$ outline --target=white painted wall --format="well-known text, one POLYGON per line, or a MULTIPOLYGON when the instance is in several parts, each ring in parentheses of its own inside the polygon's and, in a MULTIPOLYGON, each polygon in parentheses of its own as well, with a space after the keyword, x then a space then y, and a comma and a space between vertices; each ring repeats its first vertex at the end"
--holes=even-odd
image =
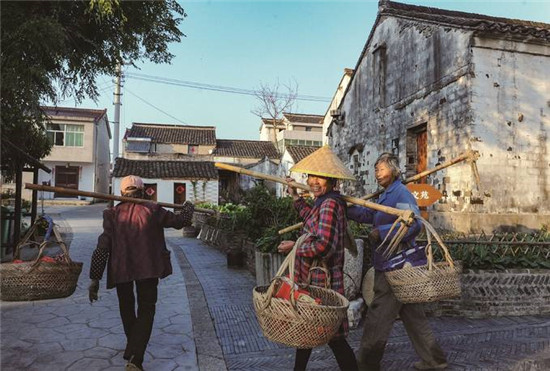
MULTIPOLYGON (((218 196, 219 192, 217 180, 201 180, 193 181, 186 179, 157 179, 142 178, 145 184, 157 184, 157 201, 160 202, 174 203, 173 192, 174 194, 174 183, 184 183, 186 186, 186 200, 193 202, 197 201, 218 204, 218 196)), ((120 184, 121 178, 113 178, 113 188, 115 195, 120 195, 120 184)))

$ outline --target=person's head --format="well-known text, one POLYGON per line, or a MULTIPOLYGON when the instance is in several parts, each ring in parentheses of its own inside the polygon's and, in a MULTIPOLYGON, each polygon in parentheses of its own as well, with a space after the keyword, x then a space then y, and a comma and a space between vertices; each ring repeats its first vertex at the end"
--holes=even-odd
POLYGON ((307 183, 310 187, 313 194, 316 198, 329 192, 333 190, 337 184, 337 180, 333 178, 326 177, 310 174, 308 174, 307 183))
POLYGON ((381 154, 378 158, 375 163, 375 176, 378 184, 384 188, 386 188, 390 185, 400 176, 400 172, 398 158, 394 155, 390 153, 386 152, 381 154))
POLYGON ((143 180, 139 177, 134 175, 125 176, 121 181, 120 187, 121 195, 126 197, 139 198, 143 198, 143 193, 144 185, 143 180))

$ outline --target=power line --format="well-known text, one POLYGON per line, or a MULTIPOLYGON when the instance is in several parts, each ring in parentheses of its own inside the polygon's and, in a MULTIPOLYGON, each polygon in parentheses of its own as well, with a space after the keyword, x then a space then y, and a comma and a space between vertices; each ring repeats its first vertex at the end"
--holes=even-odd
MULTIPOLYGON (((170 85, 181 86, 195 89, 215 91, 235 94, 257 96, 258 92, 254 90, 208 84, 182 80, 172 79, 156 76, 134 73, 125 73, 125 76, 131 78, 138 80, 159 83, 170 85)), ((331 98, 307 95, 300 95, 295 97, 296 100, 331 103, 331 98)), ((279 94, 279 97, 284 98, 288 98, 289 94, 279 94)))
POLYGON ((125 91, 129 92, 132 95, 146 104, 162 113, 175 120, 186 125, 189 125, 184 121, 179 119, 171 115, 163 110, 159 108, 142 98, 137 95, 131 91, 126 87, 125 86, 125 91))

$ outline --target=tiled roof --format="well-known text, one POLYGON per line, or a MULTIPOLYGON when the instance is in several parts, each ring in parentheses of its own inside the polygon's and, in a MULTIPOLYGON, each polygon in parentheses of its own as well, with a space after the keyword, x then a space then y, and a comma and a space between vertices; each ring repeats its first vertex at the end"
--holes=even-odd
POLYGON ((300 123, 322 124, 321 123, 324 118, 325 117, 320 115, 304 114, 289 113, 285 112, 283 115, 289 121, 293 123, 295 122, 300 123))
POLYGON ((132 128, 126 133, 126 137, 151 138, 152 142, 156 143, 177 144, 210 145, 216 145, 215 127, 209 126, 194 126, 176 125, 154 124, 133 123, 132 128))
POLYGON ((278 124, 281 124, 282 122, 282 120, 278 120, 273 119, 269 118, 262 118, 262 122, 266 125, 270 125, 274 126, 274 124, 277 120, 278 122, 278 124))
POLYGON ((256 158, 260 159, 266 156, 271 159, 279 157, 279 154, 274 144, 270 141, 237 140, 217 140, 216 148, 213 152, 214 156, 239 157, 246 158, 256 158))
POLYGON ((129 175, 136 175, 145 178, 167 178, 172 179, 176 178, 195 179, 218 179, 218 174, 217 170, 212 162, 194 161, 158 161, 136 160, 131 160, 123 158, 117 158, 115 164, 113 172, 113 177, 123 177, 129 175))
POLYGON ((94 121, 98 121, 100 119, 105 115, 107 111, 106 109, 102 110, 86 109, 81 108, 61 107, 42 106, 42 108, 47 115, 51 117, 60 116, 77 117, 93 119, 94 121))
POLYGON ((380 1, 380 15, 392 15, 402 17, 418 19, 440 24, 455 26, 462 28, 471 29, 494 34, 508 34, 516 36, 539 39, 550 42, 550 24, 540 22, 536 22, 514 19, 495 17, 485 15, 420 6, 406 4, 388 1, 380 1))
POLYGON ((296 163, 298 162, 312 153, 319 149, 319 147, 309 146, 286 146, 286 150, 287 150, 294 161, 296 163))

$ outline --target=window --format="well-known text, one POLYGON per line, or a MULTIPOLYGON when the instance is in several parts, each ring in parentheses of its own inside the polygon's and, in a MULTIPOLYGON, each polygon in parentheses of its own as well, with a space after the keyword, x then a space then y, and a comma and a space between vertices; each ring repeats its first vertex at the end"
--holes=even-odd
POLYGON ((84 125, 57 124, 47 124, 47 135, 48 139, 52 142, 54 146, 79 147, 83 147, 84 125))
POLYGON ((308 132, 312 131, 312 127, 305 127, 305 131, 308 132))
POLYGON ((386 60, 387 62, 386 44, 382 43, 381 45, 375 47, 373 53, 373 71, 374 81, 372 82, 373 88, 373 99, 376 108, 385 107, 385 95, 386 73, 386 60))

